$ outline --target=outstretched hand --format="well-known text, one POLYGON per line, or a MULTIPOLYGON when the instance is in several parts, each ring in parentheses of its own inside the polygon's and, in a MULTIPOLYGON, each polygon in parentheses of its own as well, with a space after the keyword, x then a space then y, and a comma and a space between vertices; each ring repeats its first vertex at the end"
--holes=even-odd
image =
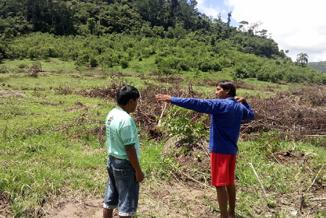
POLYGON ((170 102, 171 100, 171 96, 169 95, 162 94, 158 94, 156 95, 155 96, 155 97, 157 101, 170 102))
POLYGON ((236 96, 235 99, 240 103, 246 103, 246 99, 245 98, 240 96, 236 96))

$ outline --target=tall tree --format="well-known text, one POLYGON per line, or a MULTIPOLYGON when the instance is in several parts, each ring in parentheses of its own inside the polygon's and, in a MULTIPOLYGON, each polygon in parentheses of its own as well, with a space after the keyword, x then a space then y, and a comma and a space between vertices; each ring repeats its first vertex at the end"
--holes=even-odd
POLYGON ((232 11, 230 11, 229 13, 228 11, 227 25, 229 27, 230 27, 232 14, 232 11))
POLYGON ((59 35, 63 35, 70 34, 74 32, 73 27, 73 16, 72 11, 68 8, 67 3, 63 1, 41 0, 26 0, 26 17, 27 21, 31 22, 33 26, 33 30, 36 31, 47 32, 51 32, 59 35))
POLYGON ((296 64, 297 64, 303 67, 306 66, 307 66, 308 62, 308 54, 304 53, 300 53, 297 55, 296 64))
POLYGON ((174 18, 180 10, 180 5, 178 0, 171 0, 171 14, 174 18))

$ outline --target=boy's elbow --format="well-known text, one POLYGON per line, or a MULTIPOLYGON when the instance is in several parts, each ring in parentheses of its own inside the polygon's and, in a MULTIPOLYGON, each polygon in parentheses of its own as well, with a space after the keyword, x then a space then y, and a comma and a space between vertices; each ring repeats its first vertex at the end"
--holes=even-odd
POLYGON ((250 113, 249 116, 249 120, 254 120, 255 116, 255 114, 254 113, 250 113))
POLYGON ((250 121, 250 120, 254 120, 255 116, 254 117, 254 113, 248 113, 247 115, 243 117, 243 120, 250 121))

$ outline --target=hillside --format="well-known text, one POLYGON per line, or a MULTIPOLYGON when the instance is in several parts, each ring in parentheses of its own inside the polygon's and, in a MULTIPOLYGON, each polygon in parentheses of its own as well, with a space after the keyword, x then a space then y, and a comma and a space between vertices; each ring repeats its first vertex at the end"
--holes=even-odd
POLYGON ((319 62, 310 62, 309 65, 310 66, 315 69, 322 72, 326 72, 326 61, 323 61, 319 62))
POLYGON ((0 217, 100 217, 103 194, 107 178, 106 169, 107 150, 105 142, 104 118, 115 105, 115 95, 121 84, 129 84, 139 88, 141 96, 136 112, 132 114, 139 128, 142 154, 141 165, 146 177, 141 189, 138 218, 215 217, 220 215, 216 199, 216 191, 210 184, 210 171, 208 146, 209 116, 170 105, 166 107, 155 100, 155 94, 166 93, 176 96, 202 98, 214 98, 217 81, 231 80, 236 84, 238 96, 244 96, 255 111, 255 121, 242 123, 236 173, 237 195, 236 217, 326 217, 325 187, 326 125, 326 74, 304 65, 299 65, 291 61, 273 39, 269 38, 267 32, 244 22, 238 28, 230 26, 231 12, 226 20, 210 18, 198 12, 195 0, 0 0, 0 217))
MULTIPOLYGON (((266 35, 266 30, 260 30, 251 26, 235 28, 229 25, 230 17, 226 23, 219 19, 212 19, 198 12, 196 8, 196 1, 165 1, 161 0, 153 1, 99 1, 28 1, 9 0, 2 3, 0 10, 0 37, 3 43, 0 44, 0 60, 22 58, 38 59, 51 58, 59 58, 63 60, 72 60, 81 66, 100 67, 105 70, 125 70, 140 72, 155 72, 163 74, 170 74, 186 72, 209 72, 221 74, 226 74, 231 78, 237 79, 256 78, 261 81, 280 82, 306 82, 322 84, 326 84, 326 76, 308 67, 295 65, 278 47, 276 43, 266 35)), ((6 68, 0 70, 6 73, 6 68)))

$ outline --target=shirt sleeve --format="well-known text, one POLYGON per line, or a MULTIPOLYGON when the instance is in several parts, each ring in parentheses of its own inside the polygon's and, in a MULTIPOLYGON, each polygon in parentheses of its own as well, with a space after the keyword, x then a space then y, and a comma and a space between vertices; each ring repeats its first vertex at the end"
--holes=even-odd
POLYGON ((186 98, 172 97, 171 99, 171 103, 173 104, 184 108, 193 110, 201 113, 214 114, 223 111, 224 106, 222 102, 216 99, 204 99, 190 98, 186 98))
POLYGON ((241 104, 244 106, 243 118, 241 119, 246 120, 253 120, 254 118, 254 112, 250 106, 247 102, 241 104))
POLYGON ((136 143, 137 139, 137 132, 132 124, 132 120, 126 120, 123 124, 121 128, 120 129, 120 135, 122 142, 122 144, 126 146, 127 145, 131 145, 136 143))

